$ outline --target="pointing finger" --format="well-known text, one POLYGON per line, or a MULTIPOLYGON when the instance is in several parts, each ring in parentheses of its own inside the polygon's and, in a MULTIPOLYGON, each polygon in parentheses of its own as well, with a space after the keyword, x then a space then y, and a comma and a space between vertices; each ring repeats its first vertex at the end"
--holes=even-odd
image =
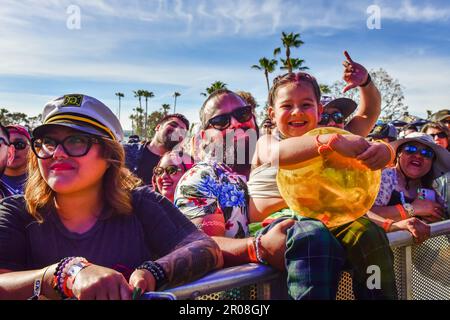
POLYGON ((350 56, 348 52, 347 52, 345 49, 344 54, 347 60, 351 63, 353 63, 353 61, 350 56))

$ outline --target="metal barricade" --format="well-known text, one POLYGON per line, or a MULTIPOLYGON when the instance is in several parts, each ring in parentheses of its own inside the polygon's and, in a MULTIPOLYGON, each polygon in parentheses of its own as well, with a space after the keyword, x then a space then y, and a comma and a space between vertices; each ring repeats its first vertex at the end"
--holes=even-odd
MULTIPOLYGON (((421 245, 415 245, 409 232, 401 231, 387 234, 394 255, 394 266, 398 296, 401 300, 450 300, 450 220, 431 224, 431 237, 421 245)), ((223 269, 212 273, 194 282, 178 287, 166 290, 175 295, 177 299, 197 299, 216 300, 221 299, 254 300, 287 299, 286 276, 268 266, 257 264, 247 264, 239 266, 223 269)), ((340 281, 336 299, 341 300, 354 299, 351 274, 344 271, 340 281)))

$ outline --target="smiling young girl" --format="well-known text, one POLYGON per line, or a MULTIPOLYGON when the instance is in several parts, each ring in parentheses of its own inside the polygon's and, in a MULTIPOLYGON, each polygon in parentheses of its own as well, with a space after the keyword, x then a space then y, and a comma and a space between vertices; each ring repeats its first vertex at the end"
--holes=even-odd
POLYGON ((0 299, 23 299, 42 295, 48 298, 107 299, 131 299, 133 289, 149 291, 188 282, 222 265, 222 256, 215 242, 200 232, 165 198, 154 193, 147 187, 138 187, 141 182, 124 167, 124 151, 120 142, 123 138, 123 131, 117 118, 103 103, 92 97, 77 94, 63 96, 47 103, 43 113, 44 124, 34 129, 32 143, 32 154, 29 161, 29 177, 24 196, 11 197, 0 202, 0 299))
MULTIPOLYGON (((251 198, 250 214, 252 222, 261 222, 275 212, 271 219, 267 220, 268 225, 258 233, 263 234, 278 223, 288 218, 293 218, 298 221, 288 231, 285 253, 289 292, 293 298, 334 299, 340 272, 344 264, 352 269, 355 296, 359 299, 396 299, 396 294, 392 255, 387 239, 382 229, 364 217, 360 218, 353 222, 329 230, 320 221, 303 217, 288 209, 278 190, 276 180, 277 166, 285 167, 320 156, 324 148, 338 153, 342 156, 356 158, 373 170, 383 167, 391 157, 390 149, 382 143, 371 144, 360 136, 323 134, 316 136, 303 136, 309 131, 317 127, 322 109, 319 86, 315 78, 305 73, 289 73, 275 79, 269 94, 269 113, 277 128, 274 134, 261 137, 258 142, 255 157, 256 168, 252 172, 249 183, 249 190, 251 198), (367 268, 372 265, 378 265, 381 270, 381 289, 367 289, 367 268)), ((364 90, 373 90, 367 71, 364 75, 347 64, 344 77, 351 86, 365 85, 364 90)))

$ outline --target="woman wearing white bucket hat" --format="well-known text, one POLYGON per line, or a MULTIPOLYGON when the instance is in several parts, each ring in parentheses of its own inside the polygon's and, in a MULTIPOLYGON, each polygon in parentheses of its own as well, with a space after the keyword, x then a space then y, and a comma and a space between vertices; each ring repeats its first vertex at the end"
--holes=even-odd
POLYGON ((443 201, 435 191, 432 186, 433 181, 450 170, 450 153, 434 142, 432 137, 423 133, 414 132, 401 139, 391 143, 396 153, 396 163, 395 167, 383 170, 381 187, 377 199, 368 216, 374 221, 384 228, 386 232, 401 230, 407 230, 411 232, 416 242, 421 243, 429 237, 430 228, 425 224, 443 220, 446 216, 446 209, 443 201))

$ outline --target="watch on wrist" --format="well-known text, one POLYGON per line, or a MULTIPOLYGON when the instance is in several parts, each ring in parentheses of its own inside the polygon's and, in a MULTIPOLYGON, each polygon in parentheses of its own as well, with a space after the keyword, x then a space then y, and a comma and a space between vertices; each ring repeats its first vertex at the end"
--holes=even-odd
POLYGON ((405 203, 404 202, 403 207, 407 213, 408 213, 409 217, 414 217, 415 215, 414 207, 409 203, 405 203))

